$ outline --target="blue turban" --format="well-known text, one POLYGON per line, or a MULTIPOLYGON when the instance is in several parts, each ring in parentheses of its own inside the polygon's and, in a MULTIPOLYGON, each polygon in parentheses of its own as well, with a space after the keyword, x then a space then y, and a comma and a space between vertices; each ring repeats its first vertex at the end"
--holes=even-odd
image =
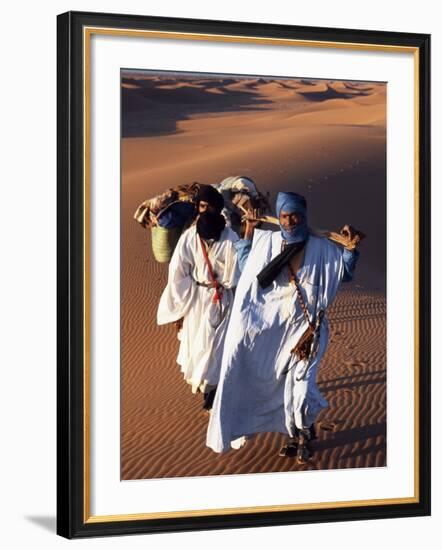
POLYGON ((296 243, 304 241, 306 238, 308 233, 307 216, 307 206, 305 198, 303 196, 293 192, 279 192, 277 197, 276 206, 276 212, 279 220, 279 218, 281 211, 298 214, 302 216, 302 220, 293 230, 289 231, 282 228, 281 223, 280 226, 283 239, 289 243, 296 243))

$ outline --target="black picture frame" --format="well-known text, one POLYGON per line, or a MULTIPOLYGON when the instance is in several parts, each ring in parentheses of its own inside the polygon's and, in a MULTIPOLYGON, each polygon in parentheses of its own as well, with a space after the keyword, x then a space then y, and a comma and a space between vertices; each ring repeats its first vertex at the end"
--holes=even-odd
POLYGON ((430 283, 430 36, 426 34, 401 33, 233 22, 75 12, 58 15, 57 68, 57 123, 58 145, 57 149, 58 211, 57 231, 58 311, 57 343, 58 378, 57 385, 58 440, 57 447, 57 534, 67 538, 246 527, 418 516, 430 514, 430 283), (88 492, 84 482, 89 469, 85 463, 85 404, 89 398, 84 365, 85 335, 85 249, 84 170, 85 162, 84 139, 85 126, 84 111, 84 29, 88 27, 99 27, 197 34, 326 42, 332 44, 403 47, 413 49, 418 61, 418 89, 417 164, 419 226, 418 231, 418 255, 419 290, 417 298, 419 315, 417 367, 419 392, 416 398, 419 430, 417 495, 413 502, 297 510, 218 514, 185 517, 161 517, 145 519, 109 518, 102 520, 90 517, 88 510, 88 492))

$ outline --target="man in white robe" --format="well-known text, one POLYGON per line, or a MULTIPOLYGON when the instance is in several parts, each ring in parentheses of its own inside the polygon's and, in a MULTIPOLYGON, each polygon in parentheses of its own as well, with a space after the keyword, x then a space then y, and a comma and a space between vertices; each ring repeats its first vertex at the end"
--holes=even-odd
POLYGON ((182 319, 182 327, 178 334, 180 345, 177 360, 186 381, 191 384, 193 393, 200 391, 204 394, 204 408, 211 409, 214 394, 219 378, 224 340, 233 301, 235 288, 240 274, 234 244, 238 239, 237 234, 225 225, 225 220, 221 214, 224 203, 222 195, 211 186, 200 185, 198 200, 199 215, 196 223, 184 232, 178 242, 169 265, 168 282, 161 297, 157 314, 157 321, 159 325, 176 322, 182 319))
POLYGON ((296 193, 279 193, 277 203, 277 210, 281 231, 274 232, 258 230, 249 222, 244 240, 238 241, 237 246, 242 273, 237 289, 231 317, 225 341, 221 375, 208 429, 206 444, 216 452, 226 452, 230 447, 239 448, 249 436, 262 432, 277 432, 289 435, 289 442, 279 453, 284 456, 296 456, 299 463, 307 462, 310 454, 308 442, 314 435, 313 424, 318 414, 327 404, 316 384, 318 366, 327 346, 328 330, 326 311, 334 299, 341 281, 351 279, 359 252, 353 252, 312 234, 307 225, 306 200, 296 193))

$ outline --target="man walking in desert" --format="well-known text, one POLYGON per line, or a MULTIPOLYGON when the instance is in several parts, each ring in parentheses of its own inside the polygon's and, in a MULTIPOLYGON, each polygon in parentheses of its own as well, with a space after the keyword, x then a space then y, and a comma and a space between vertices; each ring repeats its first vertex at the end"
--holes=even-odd
POLYGON ((177 362, 180 366, 185 380, 192 386, 193 393, 201 392, 204 396, 204 408, 210 409, 219 377, 224 340, 233 301, 233 293, 239 277, 236 251, 234 244, 238 239, 237 234, 226 225, 225 219, 221 214, 224 204, 223 196, 213 186, 200 184, 197 199, 198 216, 196 222, 181 235, 170 262, 167 285, 161 297, 157 314, 157 321, 159 325, 176 322, 182 320, 182 327, 178 334, 180 344, 177 362))
POLYGON ((277 432, 286 434, 288 441, 279 454, 285 456, 296 456, 299 463, 305 463, 310 457, 309 443, 314 436, 314 423, 318 414, 327 404, 316 384, 318 368, 327 346, 328 334, 327 309, 333 301, 341 281, 351 280, 359 253, 355 246, 358 233, 347 225, 348 247, 340 246, 323 237, 315 236, 308 227, 306 200, 300 194, 290 193, 278 193, 276 208, 280 228, 277 232, 257 230, 253 213, 249 213, 244 239, 236 243, 239 263, 242 271, 225 340, 221 374, 207 434, 207 445, 218 453, 242 446, 248 437, 260 432, 277 432))

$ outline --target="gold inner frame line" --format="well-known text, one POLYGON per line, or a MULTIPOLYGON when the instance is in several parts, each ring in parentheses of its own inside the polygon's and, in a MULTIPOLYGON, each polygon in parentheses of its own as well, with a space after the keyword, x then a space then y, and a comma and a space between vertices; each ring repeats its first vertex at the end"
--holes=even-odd
POLYGON ((154 519, 202 517, 220 515, 344 508, 355 506, 368 506, 402 504, 410 504, 419 502, 419 327, 419 237, 415 230, 414 255, 414 338, 415 343, 414 366, 414 432, 414 495, 409 497, 318 503, 312 503, 177 511, 97 516, 91 516, 90 451, 91 447, 90 414, 90 376, 91 372, 90 357, 90 205, 90 114, 91 72, 90 45, 92 35, 102 35, 221 42, 244 43, 264 45, 320 48, 399 53, 413 53, 414 68, 414 214, 415 229, 419 226, 419 49, 415 47, 340 42, 236 36, 212 34, 124 29, 116 29, 104 27, 84 27, 83 31, 84 133, 83 163, 84 173, 83 187, 84 195, 83 211, 84 215, 84 271, 83 275, 84 291, 84 354, 84 401, 83 408, 84 430, 84 523, 95 523, 154 519))

